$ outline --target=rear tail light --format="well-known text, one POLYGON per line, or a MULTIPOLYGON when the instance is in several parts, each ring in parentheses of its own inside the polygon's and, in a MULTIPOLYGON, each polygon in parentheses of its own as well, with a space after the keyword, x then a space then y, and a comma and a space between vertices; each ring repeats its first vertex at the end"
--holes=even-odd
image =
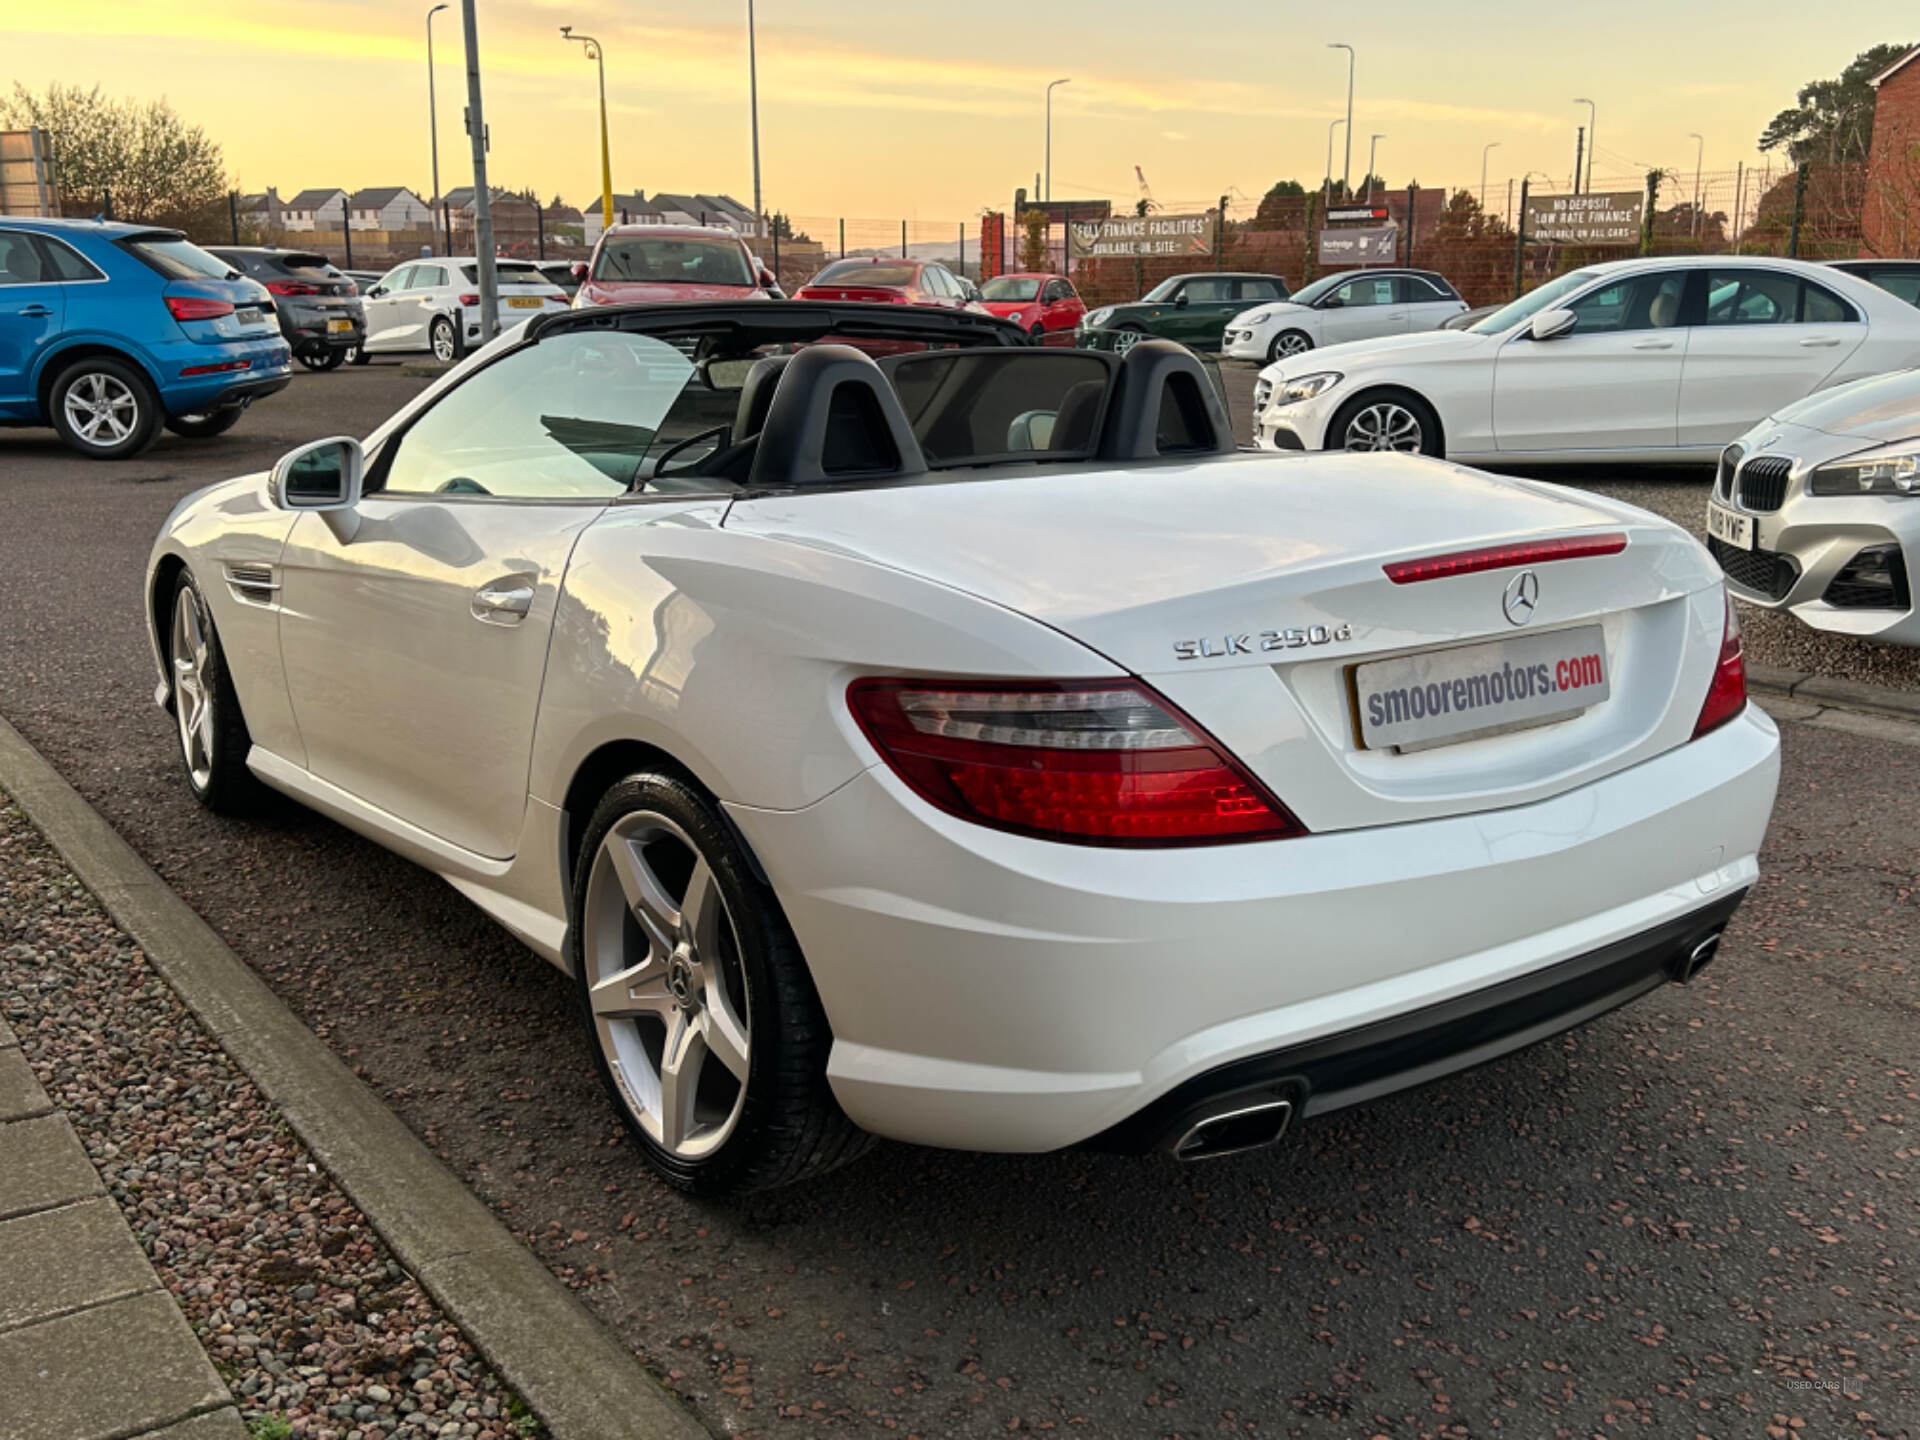
POLYGON ((1725 610, 1722 641, 1712 680, 1692 737, 1698 738, 1733 719, 1746 707, 1747 699, 1743 649, 1739 622, 1731 596, 1723 591, 1725 610))
POLYGON ((463 294, 459 296, 459 303, 464 307, 477 306, 480 302, 480 296, 477 294, 463 294))
POLYGON ((865 733, 891 767, 918 795, 945 812, 994 828, 1048 839, 1108 846, 1161 846, 1275 838, 1307 834, 1304 826, 1197 726, 1137 681, 992 683, 862 678, 849 687, 849 705, 865 733))
POLYGON ((284 296, 314 296, 324 293, 320 285, 308 282, 280 280, 266 281, 266 288, 274 294, 284 296))
POLYGON ((227 301, 191 296, 165 296, 165 304, 174 319, 181 322, 214 319, 235 313, 235 306, 227 301))
POLYGON ((1617 554, 1624 550, 1628 541, 1623 533, 1608 533, 1499 546, 1443 554, 1387 564, 1382 568, 1394 584, 1406 584, 1498 569, 1546 563, 1554 561, 1617 554))
POLYGON ((357 296, 359 292, 357 283, 350 280, 337 288, 336 293, 348 296, 357 296))

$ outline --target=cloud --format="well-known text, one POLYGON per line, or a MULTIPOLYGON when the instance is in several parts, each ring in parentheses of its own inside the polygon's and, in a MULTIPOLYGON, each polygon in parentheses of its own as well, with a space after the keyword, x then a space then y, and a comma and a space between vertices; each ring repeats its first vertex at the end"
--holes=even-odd
POLYGON ((1189 138, 1185 132, 1174 130, 1161 131, 1161 139, 1173 142, 1184 142, 1189 138))

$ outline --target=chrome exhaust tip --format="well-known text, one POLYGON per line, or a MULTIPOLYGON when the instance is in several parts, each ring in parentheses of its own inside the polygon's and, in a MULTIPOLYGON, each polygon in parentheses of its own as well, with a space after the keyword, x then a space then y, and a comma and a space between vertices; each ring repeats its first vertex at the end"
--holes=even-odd
POLYGON ((1250 1102, 1242 1096, 1219 1111, 1199 1117, 1176 1139, 1172 1147, 1173 1157, 1184 1162, 1221 1157, 1264 1147, 1278 1142, 1284 1135, 1290 1123, 1294 1107, 1292 1099, 1273 1099, 1250 1102))
POLYGON ((1723 930, 1717 929, 1683 954, 1677 954, 1668 967, 1673 982, 1684 985, 1690 982, 1714 957, 1722 938, 1723 930))

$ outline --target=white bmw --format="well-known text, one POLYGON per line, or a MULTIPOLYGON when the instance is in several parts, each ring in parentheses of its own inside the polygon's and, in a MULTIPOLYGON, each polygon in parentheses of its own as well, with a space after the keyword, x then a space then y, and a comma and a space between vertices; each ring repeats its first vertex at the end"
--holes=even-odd
POLYGON ((1310 351, 1266 367, 1255 384, 1255 442, 1266 448, 1400 450, 1472 461, 1708 461, 1763 416, 1816 391, 1852 379, 1920 364, 1920 311, 1863 279, 1820 265, 1784 259, 1700 256, 1636 259, 1586 267, 1548 282, 1468 328, 1358 342, 1322 356, 1310 351))
POLYGON ((1716 568, 1680 528, 1627 506, 1403 456, 1284 458, 1235 452, 1219 401, 1190 353, 1148 340, 1127 354, 1039 349, 991 317, 883 306, 769 302, 599 309, 544 316, 471 357, 366 439, 326 439, 182 502, 157 537, 146 585, 153 650, 191 791, 211 807, 240 807, 270 785, 437 873, 571 976, 607 1091, 661 1175, 706 1194, 791 1182, 857 1154, 870 1133, 936 1146, 1027 1152, 1091 1143, 1198 1158, 1275 1141, 1293 1118, 1335 1109, 1508 1053, 1698 969, 1753 880, 1777 781, 1777 731, 1745 698, 1739 637, 1716 568))

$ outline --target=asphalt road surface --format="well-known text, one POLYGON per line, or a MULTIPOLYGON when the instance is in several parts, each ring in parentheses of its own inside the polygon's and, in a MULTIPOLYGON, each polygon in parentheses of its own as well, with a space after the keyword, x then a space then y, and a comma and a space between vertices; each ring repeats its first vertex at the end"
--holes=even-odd
MULTIPOLYGON (((884 1145, 855 1166, 803 1188, 728 1206, 694 1204, 648 1178, 596 1088, 563 980, 432 877, 294 806, 260 822, 223 822, 186 796, 169 721, 155 709, 138 597, 142 566, 157 526, 183 494, 325 433, 362 433, 425 382, 379 366, 300 378, 224 438, 196 443, 167 436, 141 460, 108 466, 71 458, 43 431, 0 432, 0 709, 719 1434, 839 1431, 961 1437, 1047 1429, 1099 1436, 1875 1436, 1920 1436, 1920 1025, 1920 747, 1892 739, 1787 723, 1785 780, 1759 886, 1708 971, 1570 1035, 1434 1087, 1307 1124, 1281 1149, 1197 1165, 1080 1154, 995 1158, 884 1145)), ((1166 984, 1182 985, 1205 956, 1168 955, 1166 984)), ((1338 956, 1291 956, 1276 935, 1276 963, 1335 964, 1338 956)))

